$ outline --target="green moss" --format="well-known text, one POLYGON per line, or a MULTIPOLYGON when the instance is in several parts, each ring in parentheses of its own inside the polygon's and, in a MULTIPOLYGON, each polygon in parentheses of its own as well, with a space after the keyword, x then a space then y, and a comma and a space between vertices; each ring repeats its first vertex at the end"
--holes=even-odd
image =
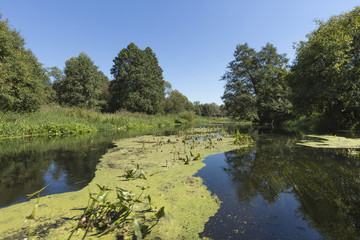
MULTIPOLYGON (((208 191, 201 178, 192 176, 205 164, 201 161, 192 161, 187 165, 177 159, 186 156, 190 150, 190 144, 186 145, 182 140, 188 139, 188 136, 175 136, 165 137, 144 136, 135 138, 123 139, 116 142, 117 147, 112 149, 102 158, 92 182, 86 187, 79 191, 41 197, 38 212, 39 218, 35 226, 35 234, 38 238, 55 239, 66 239, 77 222, 75 219, 81 215, 83 207, 87 205, 89 192, 96 192, 98 188, 96 184, 108 186, 110 188, 120 187, 136 194, 140 194, 139 186, 150 187, 145 193, 151 195, 153 204, 159 208, 165 206, 165 215, 153 229, 147 237, 151 239, 157 237, 164 239, 198 239, 198 233, 203 231, 204 226, 208 219, 216 213, 219 207, 219 200, 208 191), (127 181, 124 175, 124 169, 134 167, 138 164, 145 173, 146 179, 138 179, 127 181)), ((30 214, 35 204, 34 200, 0 209, 0 235, 5 238, 24 238, 27 223, 24 223, 25 217, 30 214)), ((201 157, 232 150, 240 147, 233 144, 233 138, 222 137, 222 141, 216 141, 209 147, 208 141, 200 141, 196 144, 191 144, 192 151, 196 156, 199 152, 201 157)), ((103 236, 104 239, 115 239, 116 232, 103 236)), ((79 231, 73 237, 74 239, 81 238, 83 232, 79 231)))
POLYGON ((360 148, 360 139, 358 138, 348 138, 336 136, 322 135, 307 135, 305 136, 312 138, 308 140, 304 140, 297 144, 299 145, 317 148, 360 148))

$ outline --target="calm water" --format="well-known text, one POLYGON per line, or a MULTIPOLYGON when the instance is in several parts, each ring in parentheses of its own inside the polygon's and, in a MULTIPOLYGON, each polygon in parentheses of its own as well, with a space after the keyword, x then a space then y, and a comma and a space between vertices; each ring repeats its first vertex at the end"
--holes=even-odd
POLYGON ((195 175, 202 177, 209 190, 218 196, 222 202, 218 213, 209 220, 200 236, 216 239, 360 239, 360 160, 346 157, 344 149, 315 149, 296 145, 298 138, 291 136, 272 134, 253 134, 257 144, 251 148, 210 156, 205 159, 206 166, 195 175))
POLYGON ((116 139, 146 134, 170 135, 179 130, 173 128, 168 130, 164 129, 151 132, 134 133, 102 133, 95 135, 72 137, 54 137, 30 138, 0 141, 0 208, 9 206, 16 203, 27 201, 26 195, 37 191, 49 184, 50 184, 41 194, 41 196, 78 190, 83 188, 93 179, 98 161, 103 154, 110 148, 114 147, 112 142, 116 139))
POLYGON ((95 136, 90 137, 64 138, 46 138, 13 140, 0 142, 0 208, 4 207, 27 200, 26 195, 37 191, 47 185, 51 184, 42 192, 41 196, 46 195, 78 190, 87 185, 93 178, 98 161, 108 148, 114 147, 110 138, 99 138, 95 136))

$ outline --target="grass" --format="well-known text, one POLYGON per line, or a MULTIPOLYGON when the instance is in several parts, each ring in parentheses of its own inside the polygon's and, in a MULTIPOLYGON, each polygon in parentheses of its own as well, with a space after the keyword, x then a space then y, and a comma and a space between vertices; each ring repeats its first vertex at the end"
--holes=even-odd
POLYGON ((144 130, 155 129, 168 126, 173 126, 177 124, 202 123, 208 123, 210 120, 196 116, 190 113, 177 115, 150 115, 139 113, 120 112, 112 114, 110 113, 102 113, 90 110, 75 108, 70 108, 54 106, 43 106, 39 111, 32 113, 28 113, 22 114, 9 112, 0 114, 0 139, 21 137, 28 136, 47 136, 70 135, 76 135, 101 131, 130 131, 134 130, 139 131, 144 130))

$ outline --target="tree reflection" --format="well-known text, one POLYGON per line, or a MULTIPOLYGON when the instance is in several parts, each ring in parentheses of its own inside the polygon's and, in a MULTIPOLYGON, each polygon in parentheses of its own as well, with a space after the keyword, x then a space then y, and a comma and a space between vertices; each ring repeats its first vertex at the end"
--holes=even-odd
POLYGON ((0 153, 0 207, 16 202, 26 201, 26 194, 34 192, 40 189, 50 183, 50 185, 43 193, 44 195, 80 189, 85 186, 94 176, 97 163, 101 156, 105 153, 107 149, 113 145, 110 139, 104 139, 92 137, 53 139, 44 138, 32 140, 20 140, 8 141, 3 144, 0 153), (56 182, 56 185, 51 183, 56 182))
POLYGON ((360 234, 360 171, 357 160, 348 158, 341 154, 337 154, 339 150, 327 149, 314 149, 295 145, 296 138, 282 135, 265 135, 257 139, 255 148, 230 152, 225 154, 228 166, 225 170, 237 186, 237 195, 240 201, 250 201, 260 193, 270 205, 278 199, 279 193, 290 192, 297 198, 300 203, 297 212, 297 216, 305 219, 326 238, 345 239, 357 239, 360 234))

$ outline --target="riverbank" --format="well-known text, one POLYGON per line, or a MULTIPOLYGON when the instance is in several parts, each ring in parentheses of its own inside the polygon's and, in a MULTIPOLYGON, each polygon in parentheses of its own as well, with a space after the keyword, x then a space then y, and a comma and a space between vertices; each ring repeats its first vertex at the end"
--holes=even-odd
POLYGON ((32 113, 15 113, 9 112, 0 114, 0 139, 13 138, 19 137, 34 136, 67 135, 76 135, 101 131, 141 131, 173 126, 177 124, 203 124, 218 120, 214 119, 209 119, 196 116, 191 113, 187 113, 175 115, 150 115, 138 113, 121 112, 112 114, 110 113, 104 113, 78 108, 70 108, 55 106, 43 106, 39 111, 32 113))
MULTIPOLYGON (((77 224, 82 213, 88 202, 89 194, 98 192, 97 184, 113 189, 119 187, 137 195, 144 194, 140 197, 151 196, 152 206, 158 210, 164 207, 165 211, 165 217, 160 219, 158 223, 148 235, 149 240, 156 237, 163 239, 197 239, 199 234, 203 229, 210 216, 214 215, 219 207, 219 202, 216 196, 212 196, 203 184, 201 178, 192 176, 205 164, 201 161, 206 156, 221 152, 229 151, 241 147, 234 144, 234 138, 227 136, 214 138, 214 133, 195 130, 175 136, 145 136, 120 140, 115 143, 117 147, 112 149, 102 157, 101 161, 98 165, 95 177, 89 185, 80 191, 41 197, 37 211, 38 217, 30 235, 34 235, 41 239, 67 239, 71 231, 77 224), (144 171, 145 179, 140 178, 129 180, 125 178, 125 170, 135 168, 139 164, 139 170, 144 171), (193 138, 207 135, 211 137, 201 139, 193 138), (202 159, 195 160, 199 153, 202 159), (143 194, 141 188, 146 189, 143 194)), ((0 210, 0 234, 5 239, 18 239, 25 238, 28 224, 25 220, 36 204, 36 199, 31 201, 11 206, 0 210)), ((129 225, 125 234, 115 231, 110 234, 101 237, 105 239, 115 239, 120 233, 131 239, 133 235, 133 225, 129 225)), ((73 239, 81 238, 84 233, 83 229, 78 231, 73 235, 73 239)), ((134 215, 142 211, 140 203, 138 209, 134 211, 134 215)), ((146 224, 146 219, 140 219, 140 224, 146 224)), ((111 192, 112 199, 115 192, 111 192)))

